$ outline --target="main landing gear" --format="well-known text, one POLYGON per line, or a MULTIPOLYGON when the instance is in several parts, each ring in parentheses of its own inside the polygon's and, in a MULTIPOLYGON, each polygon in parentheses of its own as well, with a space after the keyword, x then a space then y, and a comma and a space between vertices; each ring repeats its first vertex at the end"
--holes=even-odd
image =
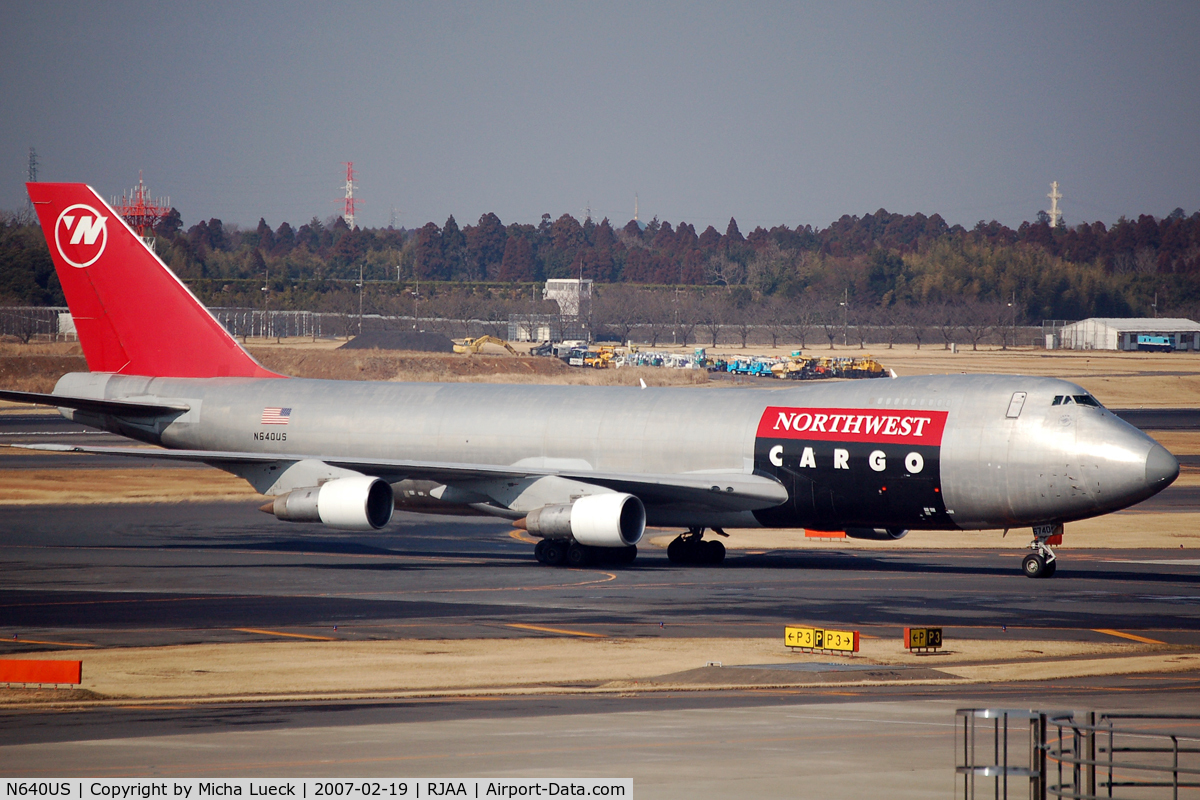
POLYGON ((1034 539, 1028 547, 1033 551, 1022 560, 1022 569, 1025 576, 1031 578, 1049 578, 1055 574, 1057 566, 1057 558, 1049 543, 1060 544, 1064 526, 1060 525, 1043 525, 1034 527, 1034 539))
POLYGON ((542 539, 535 546, 534 554, 538 562, 551 566, 567 566, 576 568, 594 564, 624 565, 632 563, 637 555, 637 546, 611 548, 582 545, 572 539, 542 539))
MULTIPOLYGON (((723 544, 717 541, 706 541, 702 539, 705 529, 702 527, 693 527, 686 533, 679 536, 670 543, 667 549, 668 560, 674 564, 705 565, 720 565, 724 560, 726 552, 723 544)), ((714 532, 722 536, 728 536, 720 528, 713 528, 714 532)))

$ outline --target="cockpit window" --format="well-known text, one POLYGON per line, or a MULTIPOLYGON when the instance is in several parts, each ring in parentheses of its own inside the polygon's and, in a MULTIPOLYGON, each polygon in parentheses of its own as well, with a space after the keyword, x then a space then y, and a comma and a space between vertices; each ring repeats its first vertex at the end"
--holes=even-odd
POLYGON ((1101 404, 1093 397, 1086 394, 1074 395, 1055 396, 1052 402, 1052 406, 1076 404, 1098 408, 1102 408, 1101 404))

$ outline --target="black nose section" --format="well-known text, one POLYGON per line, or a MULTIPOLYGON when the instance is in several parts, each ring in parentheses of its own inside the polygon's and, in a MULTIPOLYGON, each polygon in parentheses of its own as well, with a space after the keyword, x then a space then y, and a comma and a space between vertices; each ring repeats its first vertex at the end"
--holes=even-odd
POLYGON ((1164 488, 1174 481, 1179 473, 1179 464, 1177 459, 1163 447, 1156 443, 1151 448, 1146 458, 1145 479, 1148 487, 1156 489, 1164 488))

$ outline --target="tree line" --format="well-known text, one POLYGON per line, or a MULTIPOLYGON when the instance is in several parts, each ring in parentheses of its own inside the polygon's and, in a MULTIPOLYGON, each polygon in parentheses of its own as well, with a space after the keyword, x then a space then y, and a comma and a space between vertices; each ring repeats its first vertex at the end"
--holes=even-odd
MULTIPOLYGON (((760 304, 774 298, 816 305, 836 296, 856 308, 878 310, 977 303, 1017 309, 1021 319, 1192 314, 1200 301, 1200 214, 1177 209, 1165 218, 1143 215, 1107 226, 1100 222, 1051 227, 1044 213, 1015 229, 982 220, 971 229, 949 225, 938 215, 877 213, 843 217, 827 227, 758 227, 744 235, 733 218, 722 233, 711 225, 699 232, 688 222, 631 221, 618 229, 608 221, 544 215, 539 224, 503 223, 495 213, 483 214, 475 225, 459 226, 454 217, 413 230, 349 228, 341 217, 273 227, 264 220, 251 230, 209 219, 186 227, 174 208, 154 229, 156 252, 207 304, 341 311, 356 290, 360 272, 369 284, 391 283, 401 299, 419 290, 429 296, 463 291, 492 298, 526 298, 532 285, 555 277, 584 277, 603 285, 710 287, 760 304)), ((63 303, 41 232, 25 214, 5 214, 0 225, 0 302, 63 303)))

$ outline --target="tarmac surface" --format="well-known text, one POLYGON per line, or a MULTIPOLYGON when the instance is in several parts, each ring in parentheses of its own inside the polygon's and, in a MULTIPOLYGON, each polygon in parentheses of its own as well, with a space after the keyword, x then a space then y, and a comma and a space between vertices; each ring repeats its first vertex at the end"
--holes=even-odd
MULTIPOLYGON (((257 511, 254 502, 8 507, 0 511, 0 656, 78 648, 262 641, 317 635, 351 641, 402 638, 488 639, 539 636, 768 637, 797 622, 860 629, 865 635, 898 636, 903 625, 943 625, 947 639, 1055 638, 1107 643, 1133 636, 1173 645, 1200 646, 1200 557, 1176 550, 1060 550, 1060 568, 1052 581, 1031 581, 1020 575, 1020 552, 1009 550, 880 550, 732 551, 723 567, 673 567, 657 547, 644 546, 632 567, 571 570, 540 566, 503 520, 398 514, 384 531, 370 535, 285 523, 257 511)), ((1087 708, 1200 713, 1200 672, 960 686, 827 687, 787 690, 639 693, 594 697, 547 694, 369 701, 153 704, 144 707, 0 711, 0 775, 417 776, 633 777, 636 797, 794 795, 800 779, 810 796, 952 796, 955 707, 1087 708)), ((0 414, 0 443, 128 443, 46 415, 0 414)), ((89 467, 129 466, 128 459, 61 454, 0 455, 0 469, 89 467)), ((1200 511, 1200 491, 1173 486, 1137 510, 1200 511)), ((1168 421, 1200 428, 1200 411, 1168 421)))

